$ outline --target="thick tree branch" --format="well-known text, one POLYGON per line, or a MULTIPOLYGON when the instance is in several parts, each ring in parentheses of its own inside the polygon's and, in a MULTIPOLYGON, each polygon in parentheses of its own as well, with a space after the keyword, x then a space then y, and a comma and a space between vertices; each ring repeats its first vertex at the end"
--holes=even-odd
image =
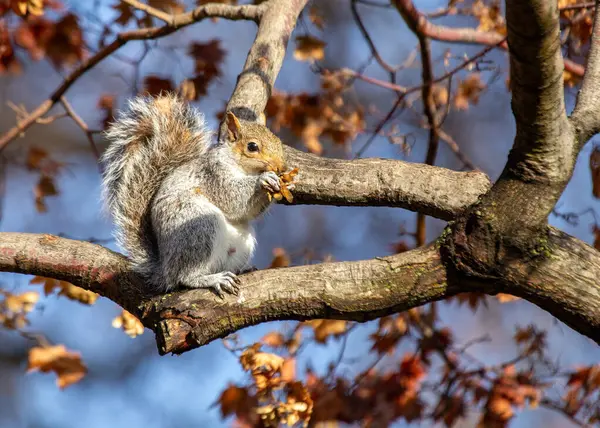
POLYGON ((545 228, 548 216, 569 180, 573 170, 577 153, 574 132, 565 112, 563 78, 563 65, 560 47, 559 11, 556 3, 543 0, 508 0, 506 14, 510 52, 512 108, 516 123, 516 137, 506 165, 500 177, 478 210, 487 216, 489 225, 495 233, 513 241, 527 241, 526 237, 545 228))
POLYGON ((52 108, 78 79, 104 59, 109 56, 128 42, 134 40, 144 40, 161 38, 192 24, 206 18, 217 17, 233 20, 248 20, 259 21, 265 5, 258 6, 250 5, 236 6, 214 3, 209 3, 198 7, 189 12, 173 16, 171 23, 160 27, 147 28, 123 32, 118 34, 113 42, 107 45, 93 56, 82 63, 66 77, 59 87, 27 117, 0 137, 0 153, 12 141, 23 133, 27 128, 36 123, 52 108))
POLYGON ((247 57, 242 73, 239 75, 237 83, 226 109, 247 120, 265 122, 264 111, 267 102, 271 95, 272 89, 284 59, 286 47, 299 15, 308 0, 290 0, 286 1, 270 1, 265 6, 265 10, 261 17, 260 23, 256 37, 247 57))
POLYGON ((299 174, 296 178, 296 188, 294 192, 294 204, 310 204, 348 206, 379 206, 398 207, 420 212, 441 219, 450 220, 474 203, 489 190, 491 183, 486 175, 478 171, 466 172, 458 172, 439 167, 386 159, 367 159, 345 160, 324 158, 302 152, 285 146, 285 154, 288 165, 299 168, 299 174))
POLYGON ((600 7, 600 1, 596 0, 596 10, 590 44, 591 46, 587 62, 586 70, 580 91, 578 95, 576 105, 572 114, 571 120, 578 134, 579 143, 579 147, 583 146, 592 136, 600 132, 600 19, 599 15, 600 7))
POLYGON ((547 237, 539 239, 537 248, 533 249, 528 257, 516 259, 508 263, 502 271, 502 288, 507 292, 524 298, 540 307, 577 331, 600 344, 600 285, 598 281, 600 277, 600 253, 594 248, 550 226, 547 231, 547 237))

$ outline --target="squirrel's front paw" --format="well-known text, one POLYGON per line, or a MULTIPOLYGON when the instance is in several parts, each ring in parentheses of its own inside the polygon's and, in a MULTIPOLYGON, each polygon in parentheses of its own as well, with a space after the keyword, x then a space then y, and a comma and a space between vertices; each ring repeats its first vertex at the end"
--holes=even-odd
POLYGON ((278 193, 281 189, 279 176, 273 171, 268 171, 261 174, 260 181, 261 186, 268 191, 272 193, 278 193))

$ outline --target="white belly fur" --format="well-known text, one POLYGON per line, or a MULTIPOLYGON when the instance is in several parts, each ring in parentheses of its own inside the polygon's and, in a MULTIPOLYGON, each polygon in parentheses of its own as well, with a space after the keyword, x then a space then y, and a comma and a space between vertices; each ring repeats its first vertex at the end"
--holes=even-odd
POLYGON ((236 273, 248 267, 256 245, 256 241, 253 228, 248 224, 232 224, 223 216, 221 216, 222 224, 220 236, 216 238, 211 263, 214 272, 229 271, 236 273))

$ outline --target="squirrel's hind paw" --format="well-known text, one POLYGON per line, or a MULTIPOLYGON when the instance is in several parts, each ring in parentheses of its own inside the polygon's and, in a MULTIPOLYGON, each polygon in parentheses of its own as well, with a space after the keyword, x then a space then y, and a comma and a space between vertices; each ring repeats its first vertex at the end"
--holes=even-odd
POLYGON ((191 284, 187 284, 185 285, 191 288, 205 288, 212 289, 219 297, 224 298, 224 291, 230 294, 239 295, 239 287, 240 281, 234 273, 226 271, 200 277, 198 280, 191 284))

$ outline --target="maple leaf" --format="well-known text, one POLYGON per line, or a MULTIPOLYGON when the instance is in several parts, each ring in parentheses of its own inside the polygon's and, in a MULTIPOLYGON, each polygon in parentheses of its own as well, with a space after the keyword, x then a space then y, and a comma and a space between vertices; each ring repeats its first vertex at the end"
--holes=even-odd
POLYGON ((87 368, 81 360, 80 354, 75 352, 69 351, 61 344, 56 346, 48 346, 34 347, 29 350, 27 372, 39 370, 44 373, 52 371, 58 376, 57 385, 62 389, 79 381, 87 374, 87 368))
POLYGON ((294 58, 299 61, 306 61, 313 62, 317 60, 321 60, 324 58, 325 50, 326 43, 314 37, 306 35, 308 36, 297 36, 295 40, 296 40, 296 47, 294 51, 294 58))
POLYGON ((83 34, 79 24, 79 19, 75 14, 69 13, 59 20, 53 27, 53 33, 47 42, 46 47, 46 54, 51 61, 56 67, 71 66, 83 60, 84 56, 84 47, 83 34))
POLYGON ((195 63, 196 83, 199 87, 197 89, 200 94, 205 94, 208 86, 214 78, 222 75, 221 66, 227 51, 221 48, 220 40, 213 39, 205 43, 192 42, 188 49, 188 54, 195 63))
POLYGON ((478 104, 480 93, 487 87, 481 80, 479 73, 471 73, 467 78, 459 82, 457 92, 454 98, 454 104, 457 109, 462 110, 467 110, 470 104, 478 104))
POLYGON ((111 323, 114 328, 121 328, 126 334, 132 338, 134 338, 144 333, 144 327, 140 320, 132 314, 126 310, 122 310, 121 314, 114 318, 111 323))

